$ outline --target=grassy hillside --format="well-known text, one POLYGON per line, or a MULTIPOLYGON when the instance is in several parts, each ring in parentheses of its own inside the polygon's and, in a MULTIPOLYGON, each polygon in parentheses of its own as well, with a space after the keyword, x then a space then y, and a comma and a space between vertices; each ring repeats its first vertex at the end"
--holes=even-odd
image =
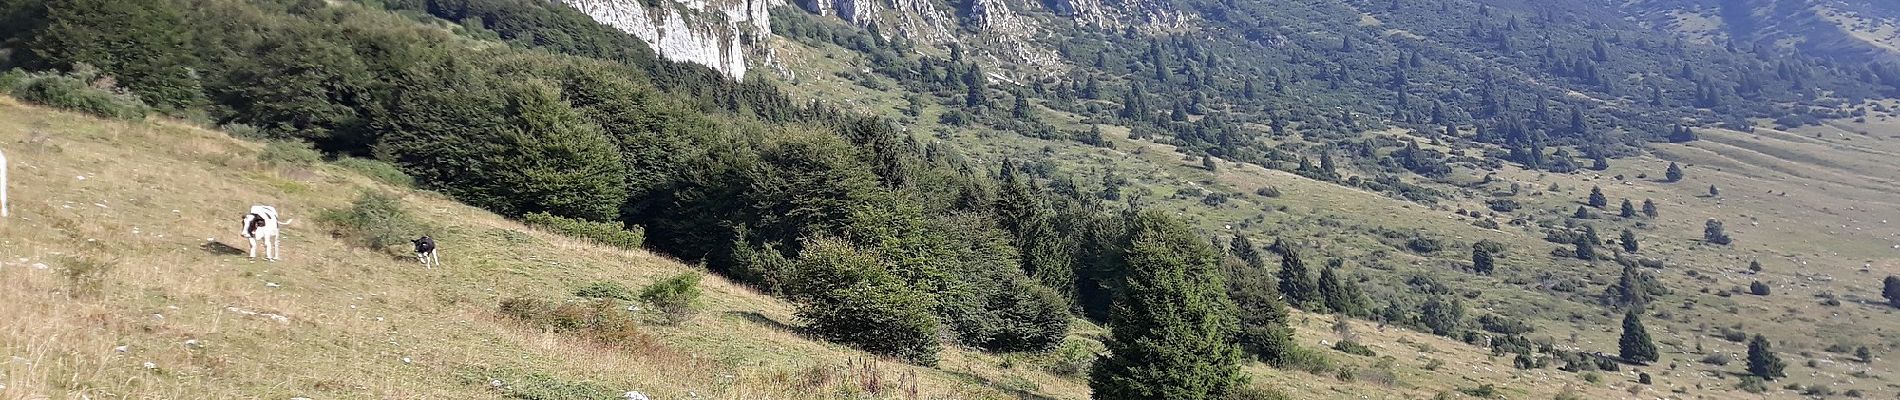
POLYGON ((571 292, 584 285, 605 280, 634 288, 693 267, 645 252, 619 250, 538 231, 427 192, 393 188, 332 164, 281 168, 258 162, 265 146, 173 122, 116 122, 38 108, 0 97, 0 141, 12 164, 13 216, 0 222, 0 353, 0 398, 537 398, 614 398, 631 389, 659 398, 826 398, 863 395, 875 398, 1010 398, 1017 391, 1053 398, 1085 398, 1086 385, 1040 372, 1035 364, 949 349, 937 370, 878 360, 863 353, 800 336, 790 305, 710 275, 702 283, 704 305, 699 317, 677 327, 641 321, 635 332, 611 343, 544 329, 499 314, 498 304, 515 297, 578 302, 571 292), (428 271, 399 251, 367 250, 333 237, 318 214, 345 206, 363 190, 392 191, 436 233, 446 267, 428 271), (253 203, 274 204, 288 220, 281 263, 246 260, 237 217, 253 203))
MULTIPOLYGON (((428 193, 393 187, 336 165, 277 166, 261 162, 267 146, 174 122, 119 122, 42 109, 0 97, 0 140, 12 161, 14 216, 0 224, 1 343, 10 360, 0 366, 0 398, 124 397, 497 398, 559 399, 610 398, 632 389, 659 398, 1088 398, 1085 380, 1047 373, 1049 355, 946 351, 940 367, 923 369, 800 336, 790 305, 710 275, 703 283, 705 305, 697 318, 677 327, 642 321, 634 334, 610 343, 541 328, 498 312, 501 302, 515 297, 580 302, 570 292, 597 281, 636 287, 693 268, 643 251, 620 250, 542 232, 428 193), (396 192, 442 244, 446 268, 425 270, 399 251, 370 250, 333 236, 318 214, 345 207, 363 190, 396 192), (275 204, 288 220, 283 262, 247 260, 235 215, 252 203, 275 204)), ((1254 362, 1247 369, 1255 382, 1299 398, 1426 398, 1491 384, 1507 395, 1546 399, 1563 392, 1601 398, 1632 386, 1633 376, 1612 375, 1598 385, 1556 370, 1513 372, 1507 358, 1443 337, 1351 320, 1346 333, 1377 353, 1357 357, 1323 349, 1343 337, 1332 316, 1295 313, 1299 343, 1331 354, 1336 367, 1324 374, 1276 370, 1254 362)), ((1099 339, 1100 329, 1081 328, 1069 340, 1087 342, 1099 339)))

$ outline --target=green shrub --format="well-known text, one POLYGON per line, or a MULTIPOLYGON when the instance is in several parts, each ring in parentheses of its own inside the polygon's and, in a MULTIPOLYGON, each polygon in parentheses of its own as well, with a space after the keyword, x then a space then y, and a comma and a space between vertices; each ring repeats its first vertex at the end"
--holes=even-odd
POLYGON ((644 241, 644 229, 638 226, 628 228, 621 222, 598 222, 557 216, 543 212, 524 214, 521 219, 526 224, 564 235, 590 240, 606 245, 627 249, 638 249, 644 241))
POLYGON ((70 74, 30 73, 15 70, 7 73, 0 81, 0 89, 24 101, 56 108, 71 110, 108 118, 131 120, 139 120, 151 112, 151 108, 136 96, 114 88, 108 79, 97 79, 96 69, 82 65, 75 68, 75 72, 70 74))
POLYGON ((259 156, 259 161, 269 164, 280 166, 308 166, 316 164, 322 160, 322 155, 313 147, 307 143, 299 141, 280 141, 270 141, 259 156))
POLYGON ((401 201, 393 195, 381 192, 367 191, 360 195, 349 208, 328 211, 322 215, 321 219, 331 226, 333 235, 349 239, 358 245, 379 250, 395 245, 408 243, 413 236, 420 234, 423 229, 402 206, 401 201))
POLYGON ((656 282, 643 288, 639 296, 640 300, 651 305, 660 316, 662 323, 675 324, 689 320, 695 313, 701 291, 698 286, 702 276, 696 272, 688 271, 656 282))
POLYGON ((1289 400, 1293 398, 1282 390, 1275 388, 1257 385, 1246 385, 1239 388, 1227 398, 1231 400, 1289 400))
POLYGON ((217 126, 217 129, 233 137, 249 139, 265 139, 269 137, 260 129, 251 125, 239 123, 228 123, 217 126))
POLYGON ((1459 391, 1469 396, 1480 398, 1492 398, 1498 395, 1499 391, 1493 384, 1488 384, 1488 383, 1476 387, 1468 388, 1458 388, 1459 391))
POLYGON ((626 287, 617 282, 603 281, 597 281, 588 284, 576 290, 574 294, 579 297, 594 299, 615 299, 619 300, 630 301, 634 299, 632 292, 626 287))
POLYGON ((1377 354, 1368 347, 1351 340, 1342 340, 1334 344, 1334 349, 1345 353, 1369 357, 1373 357, 1377 354))
POLYGON ((1743 376, 1737 386, 1738 389, 1751 393, 1762 393, 1768 390, 1765 380, 1756 376, 1743 376))
POLYGON ((1310 349, 1304 346, 1291 348, 1287 353, 1283 368, 1304 371, 1315 374, 1319 374, 1331 371, 1334 366, 1332 360, 1318 350, 1310 349))
POLYGON ((519 297, 502 301, 499 308, 501 314, 537 327, 563 333, 575 334, 608 346, 620 348, 653 348, 658 345, 655 339, 637 330, 632 315, 608 301, 557 302, 531 298, 519 297))
POLYGON ((405 173, 393 164, 375 160, 358 158, 342 158, 335 161, 336 165, 355 171, 379 182, 401 188, 412 188, 416 185, 414 178, 405 173))
POLYGON ((1085 342, 1071 339, 1065 341, 1060 345, 1046 354, 1047 360, 1044 364, 1043 369, 1057 375, 1069 377, 1081 377, 1091 368, 1095 360, 1098 349, 1092 348, 1085 342))

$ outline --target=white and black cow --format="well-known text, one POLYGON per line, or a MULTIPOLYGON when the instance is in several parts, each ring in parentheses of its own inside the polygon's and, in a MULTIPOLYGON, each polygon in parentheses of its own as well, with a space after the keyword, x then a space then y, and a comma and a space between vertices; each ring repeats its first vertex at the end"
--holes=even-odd
POLYGON ((435 241, 430 237, 426 235, 412 240, 417 259, 427 268, 431 268, 441 265, 437 251, 437 247, 435 241))
POLYGON ((275 207, 263 205, 253 205, 249 213, 244 216, 241 235, 249 240, 250 246, 250 258, 256 258, 259 241, 263 241, 265 248, 265 259, 271 261, 277 261, 280 255, 279 250, 280 224, 275 207))

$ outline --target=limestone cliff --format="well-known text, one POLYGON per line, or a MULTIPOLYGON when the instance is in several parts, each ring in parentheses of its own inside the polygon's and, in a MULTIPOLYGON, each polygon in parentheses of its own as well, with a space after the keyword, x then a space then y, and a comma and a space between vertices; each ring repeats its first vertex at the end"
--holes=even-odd
POLYGON ((764 42, 770 35, 769 8, 783 3, 779 0, 663 0, 653 1, 631 0, 552 0, 574 7, 597 21, 636 36, 647 43, 661 56, 669 60, 701 64, 722 72, 735 79, 742 79, 747 71, 748 54, 758 57, 766 57, 764 42))

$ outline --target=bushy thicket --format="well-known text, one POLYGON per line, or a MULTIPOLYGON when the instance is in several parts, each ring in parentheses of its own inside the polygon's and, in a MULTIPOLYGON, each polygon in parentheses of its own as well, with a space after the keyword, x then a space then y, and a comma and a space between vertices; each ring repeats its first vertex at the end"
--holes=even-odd
POLYGON ((0 93, 5 93, 25 101, 57 108, 82 112, 106 118, 132 120, 143 119, 151 109, 136 96, 114 87, 109 79, 103 79, 97 75, 97 70, 85 65, 78 65, 71 73, 31 73, 17 69, 0 74, 0 93))
POLYGON ((524 214, 521 219, 526 224, 565 235, 591 240, 601 244, 628 249, 638 249, 644 240, 644 229, 638 226, 627 228, 621 221, 599 222, 558 216, 543 212, 524 214))
POLYGON ((330 227, 333 234, 370 249, 383 250, 396 245, 409 243, 411 239, 426 234, 424 226, 413 218, 403 206, 402 200, 394 195, 382 192, 366 191, 358 196, 348 208, 325 211, 319 218, 330 227))
POLYGON ((677 324, 692 318, 696 314, 701 292, 698 286, 701 279, 700 273, 690 271, 671 276, 644 287, 639 294, 639 299, 653 307, 661 322, 668 324, 677 324))

